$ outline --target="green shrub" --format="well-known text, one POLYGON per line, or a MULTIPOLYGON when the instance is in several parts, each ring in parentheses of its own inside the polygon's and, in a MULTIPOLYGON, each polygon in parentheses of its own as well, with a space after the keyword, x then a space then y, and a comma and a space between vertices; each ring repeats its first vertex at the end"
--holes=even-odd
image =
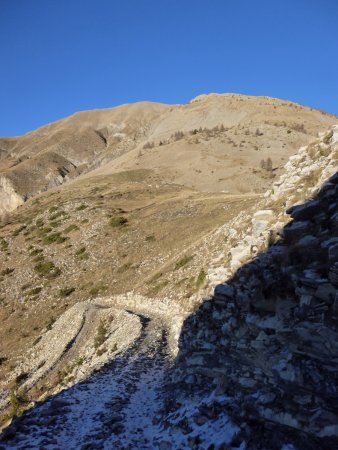
POLYGON ((102 348, 97 349, 96 353, 98 357, 99 356, 100 356, 106 352, 107 352, 107 349, 104 347, 102 348))
POLYGON ((46 322, 46 328, 48 331, 52 329, 52 327, 56 320, 54 317, 50 317, 46 322))
POLYGON ((43 237, 42 241, 45 245, 49 245, 53 243, 55 243, 59 244, 65 242, 68 238, 63 236, 58 232, 54 232, 56 233, 49 234, 43 237))
POLYGON ((61 223, 61 221, 51 221, 50 223, 50 227, 55 228, 56 228, 60 227, 61 223))
POLYGON ((40 262, 34 267, 34 268, 38 275, 50 278, 55 278, 61 274, 61 270, 57 267, 55 266, 53 262, 44 260, 40 262))
POLYGON ((106 286, 102 284, 99 284, 94 286, 90 289, 89 293, 91 296, 95 296, 99 294, 99 292, 100 292, 106 289, 106 286))
POLYGON ((5 251, 7 250, 9 245, 7 241, 2 237, 0 239, 0 249, 1 251, 5 251))
POLYGON ((13 268, 7 268, 1 271, 1 273, 2 276, 8 275, 12 273, 12 271, 13 273, 15 269, 13 268))
POLYGON ((73 224, 69 225, 63 232, 66 234, 67 234, 73 231, 78 231, 79 229, 79 227, 77 225, 73 224))
POLYGON ((122 228, 128 225, 128 219, 122 216, 114 216, 116 217, 112 217, 109 222, 110 226, 114 227, 115 228, 122 228))
POLYGON ((151 235, 146 236, 145 241, 150 242, 152 242, 156 240, 155 235, 153 234, 151 235))
POLYGON ((88 253, 86 253, 86 247, 81 247, 80 249, 76 251, 75 255, 78 259, 85 260, 83 259, 88 259, 89 257, 88 253))
POLYGON ((67 213, 62 210, 57 212, 56 213, 49 217, 50 222, 51 221, 55 221, 55 219, 62 217, 60 216, 65 216, 66 214, 67 213))
POLYGON ((12 233, 12 236, 18 236, 23 230, 27 228, 26 225, 23 225, 21 226, 12 233))
POLYGON ((30 256, 36 256, 42 253, 43 251, 42 249, 36 248, 31 248, 30 253, 29 252, 30 256))
POLYGON ((19 416, 21 415, 23 411, 22 412, 23 407, 29 403, 29 401, 26 389, 19 390, 13 389, 12 390, 10 394, 10 414, 12 417, 15 416, 19 416))
POLYGON ((80 357, 76 358, 74 363, 75 363, 76 366, 81 366, 83 364, 84 360, 84 359, 83 357, 80 357))
POLYGON ((70 296, 75 290, 75 288, 74 287, 70 287, 68 288, 64 288, 60 289, 60 296, 64 298, 70 296))
POLYGON ((97 332, 94 338, 94 348, 97 350, 107 339, 107 329, 103 321, 101 320, 97 330, 97 332))
POLYGON ((196 287, 198 288, 202 286, 205 282, 206 278, 206 271, 205 273, 204 269, 201 269, 197 277, 196 282, 196 287))
POLYGON ((38 227, 42 227, 44 224, 43 220, 44 219, 40 218, 36 220, 36 226, 38 227))
POLYGON ((43 287, 38 287, 34 288, 26 292, 26 295, 30 296, 34 296, 39 294, 41 292, 42 288, 43 287))
POLYGON ((81 211, 87 208, 88 206, 82 203, 81 205, 76 208, 76 211, 81 211))
POLYGON ((182 258, 176 264, 174 270, 177 270, 183 267, 189 263, 193 258, 195 256, 190 256, 186 255, 182 258))

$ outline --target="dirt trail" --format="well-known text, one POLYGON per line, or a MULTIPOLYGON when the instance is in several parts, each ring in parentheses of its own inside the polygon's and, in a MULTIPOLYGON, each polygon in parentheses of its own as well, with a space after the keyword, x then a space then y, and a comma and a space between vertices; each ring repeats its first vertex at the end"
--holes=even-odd
POLYGON ((87 449, 112 448, 116 449, 151 448, 156 434, 156 418, 163 406, 163 395, 161 395, 165 380, 165 374, 171 363, 171 357, 167 343, 168 331, 160 320, 139 315, 142 325, 141 335, 128 350, 85 381, 64 391, 15 420, 0 438, 0 449, 23 449, 34 448, 57 449, 87 449))

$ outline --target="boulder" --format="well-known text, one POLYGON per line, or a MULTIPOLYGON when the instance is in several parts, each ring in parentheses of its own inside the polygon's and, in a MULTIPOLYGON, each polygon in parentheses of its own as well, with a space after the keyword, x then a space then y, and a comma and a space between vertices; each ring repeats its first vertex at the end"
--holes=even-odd
POLYGON ((229 285, 224 283, 225 284, 220 284, 215 287, 214 294, 215 297, 223 297, 232 298, 232 297, 234 294, 234 290, 233 286, 229 285))
POLYGON ((329 247, 328 252, 329 260, 330 264, 336 264, 334 263, 338 262, 338 244, 336 244, 329 247))
POLYGON ((285 212, 290 215, 291 215, 292 218, 296 220, 300 220, 301 221, 310 219, 315 215, 321 212, 322 210, 322 203, 318 200, 313 200, 301 205, 297 205, 290 208, 285 212))
POLYGON ((325 303, 332 304, 334 301, 336 295, 337 289, 336 287, 329 283, 327 283, 319 285, 315 293, 315 297, 325 302, 325 303))
POLYGON ((312 226, 311 222, 307 221, 293 221, 284 228, 283 232, 283 236, 287 241, 291 242, 297 240, 299 240, 302 236, 307 235, 311 235, 312 230, 312 226))
POLYGON ((246 246, 240 245, 230 250, 231 256, 231 268, 232 270, 236 270, 241 266, 242 266, 245 261, 251 256, 251 246, 246 246))
POLYGON ((252 222, 253 227, 252 230, 253 237, 257 237, 261 235, 268 227, 268 225, 272 222, 275 217, 275 213, 271 210, 259 210, 253 215, 252 222))

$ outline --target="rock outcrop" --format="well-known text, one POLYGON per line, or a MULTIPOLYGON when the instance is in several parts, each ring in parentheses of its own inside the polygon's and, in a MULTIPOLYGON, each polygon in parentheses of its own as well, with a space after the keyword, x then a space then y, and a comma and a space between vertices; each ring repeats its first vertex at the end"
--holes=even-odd
MULTIPOLYGON (((337 171, 338 151, 337 127, 333 127, 329 133, 323 135, 319 141, 301 149, 286 165, 286 172, 267 194, 263 209, 253 215, 251 231, 243 238, 239 232, 240 242, 230 250, 230 265, 232 276, 216 287, 212 297, 205 300, 198 310, 188 318, 183 326, 179 344, 180 350, 173 378, 174 385, 187 388, 186 400, 195 392, 214 392, 217 407, 217 395, 224 395, 228 399, 222 408, 242 427, 237 439, 252 443, 250 448, 264 448, 268 438, 270 448, 280 448, 283 443, 292 443, 300 448, 335 448, 338 444, 338 344, 338 175, 337 171)), ((218 420, 215 416, 209 422, 218 420)))

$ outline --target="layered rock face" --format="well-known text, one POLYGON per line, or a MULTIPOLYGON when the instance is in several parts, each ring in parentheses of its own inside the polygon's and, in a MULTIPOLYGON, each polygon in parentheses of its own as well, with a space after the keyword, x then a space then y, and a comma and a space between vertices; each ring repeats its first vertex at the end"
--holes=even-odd
MULTIPOLYGON (((228 400, 222 408, 240 425, 244 441, 256 442, 250 448, 266 448, 262 443, 267 429, 280 445, 284 441, 298 444, 297 448, 337 448, 338 442, 338 220, 337 126, 333 128, 318 141, 303 149, 286 165, 287 172, 267 194, 264 208, 252 218, 252 228, 244 240, 230 251, 230 265, 234 273, 231 278, 216 286, 212 298, 206 300, 199 309, 186 320, 180 338, 180 350, 173 380, 186 386, 189 393, 201 390, 215 391, 215 395, 226 395, 228 400), (288 206, 287 214, 292 220, 288 223, 282 206, 288 206), (310 199, 300 202, 301 198, 310 194, 310 199), (259 253, 266 243, 266 250, 259 253)), ((269 448, 281 448, 271 440, 269 448)))

